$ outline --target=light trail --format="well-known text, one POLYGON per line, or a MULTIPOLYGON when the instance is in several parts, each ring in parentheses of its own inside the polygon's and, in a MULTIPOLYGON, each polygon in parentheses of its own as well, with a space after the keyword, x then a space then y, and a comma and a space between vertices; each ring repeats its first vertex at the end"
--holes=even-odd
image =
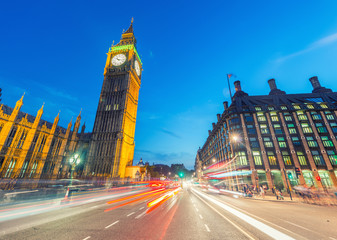
POLYGON ((144 193, 138 194, 123 198, 114 200, 107 202, 107 204, 110 204, 118 202, 127 200, 133 198, 144 195, 151 194, 151 193, 161 191, 165 189, 166 188, 160 188, 160 189, 149 191, 148 191, 144 193))

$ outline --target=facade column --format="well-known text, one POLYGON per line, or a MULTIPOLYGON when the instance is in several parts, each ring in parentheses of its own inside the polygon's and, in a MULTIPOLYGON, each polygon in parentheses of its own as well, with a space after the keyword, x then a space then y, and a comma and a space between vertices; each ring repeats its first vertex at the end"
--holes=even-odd
POLYGON ((314 180, 319 188, 323 188, 321 181, 317 181, 316 178, 317 177, 319 176, 316 165, 313 159, 310 148, 309 147, 306 139, 301 127, 301 125, 298 119, 296 112, 293 112, 293 117, 295 121, 299 131, 303 146, 307 156, 314 178, 314 180))
MULTIPOLYGON (((301 167, 294 147, 292 141, 290 134, 283 116, 281 112, 280 111, 279 115, 281 122, 283 126, 283 129, 285 133, 287 140, 288 145, 291 153, 294 164, 295 167, 301 169, 301 167)), ((304 179, 303 174, 302 174, 298 176, 298 178, 300 185, 304 185, 305 184, 305 180, 304 179)))
POLYGON ((259 124, 257 120, 256 113, 253 113, 253 116, 255 125, 258 138, 261 151, 261 154, 265 168, 266 172, 266 176, 268 185, 271 190, 274 186, 273 181, 271 175, 271 171, 269 162, 267 157, 265 147, 262 138, 261 132, 259 126, 259 124))
POLYGON ((253 185, 255 185, 258 189, 259 183, 258 177, 257 173, 251 150, 249 141, 248 136, 246 125, 245 123, 243 114, 242 113, 240 114, 241 122, 243 130, 245 144, 247 151, 247 156, 249 161, 251 173, 251 177, 253 185))
POLYGON ((284 188, 287 188, 287 186, 291 186, 290 182, 289 182, 287 177, 285 174, 285 166, 278 142, 278 141, 276 138, 275 132, 270 118, 269 113, 266 113, 267 122, 269 126, 272 138, 273 143, 276 151, 277 161, 278 159, 279 166, 281 173, 282 179, 284 184, 284 188))

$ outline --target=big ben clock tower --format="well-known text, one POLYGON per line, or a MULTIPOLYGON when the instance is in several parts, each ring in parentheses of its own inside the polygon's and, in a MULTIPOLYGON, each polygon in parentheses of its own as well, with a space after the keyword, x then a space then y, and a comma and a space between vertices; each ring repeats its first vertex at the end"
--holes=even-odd
POLYGON ((139 91, 141 82, 142 63, 136 49, 136 40, 133 31, 133 19, 128 30, 122 34, 122 38, 118 44, 113 44, 109 50, 104 71, 104 78, 99 100, 90 146, 88 159, 87 172, 90 176, 107 177, 117 177, 124 178, 126 166, 132 165, 134 150, 134 140, 139 91))

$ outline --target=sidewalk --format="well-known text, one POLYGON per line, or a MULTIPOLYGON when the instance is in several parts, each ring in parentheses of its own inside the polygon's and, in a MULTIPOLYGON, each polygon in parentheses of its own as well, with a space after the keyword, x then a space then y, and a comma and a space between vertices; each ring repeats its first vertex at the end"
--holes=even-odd
POLYGON ((285 198, 282 200, 277 200, 275 195, 265 195, 263 199, 260 195, 255 195, 252 197, 243 197, 247 199, 257 200, 266 201, 283 202, 299 202, 299 200, 297 196, 292 196, 292 201, 289 196, 282 196, 285 198))

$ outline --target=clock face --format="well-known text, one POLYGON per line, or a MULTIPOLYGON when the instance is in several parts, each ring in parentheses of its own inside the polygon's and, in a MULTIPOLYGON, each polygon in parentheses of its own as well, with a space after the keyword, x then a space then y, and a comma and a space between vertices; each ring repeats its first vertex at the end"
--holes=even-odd
POLYGON ((138 61, 136 59, 135 62, 135 69, 138 76, 140 75, 141 71, 140 70, 140 66, 138 61))
POLYGON ((118 54, 114 56, 111 61, 112 65, 117 66, 119 66, 123 64, 126 60, 126 55, 122 54, 118 54))

